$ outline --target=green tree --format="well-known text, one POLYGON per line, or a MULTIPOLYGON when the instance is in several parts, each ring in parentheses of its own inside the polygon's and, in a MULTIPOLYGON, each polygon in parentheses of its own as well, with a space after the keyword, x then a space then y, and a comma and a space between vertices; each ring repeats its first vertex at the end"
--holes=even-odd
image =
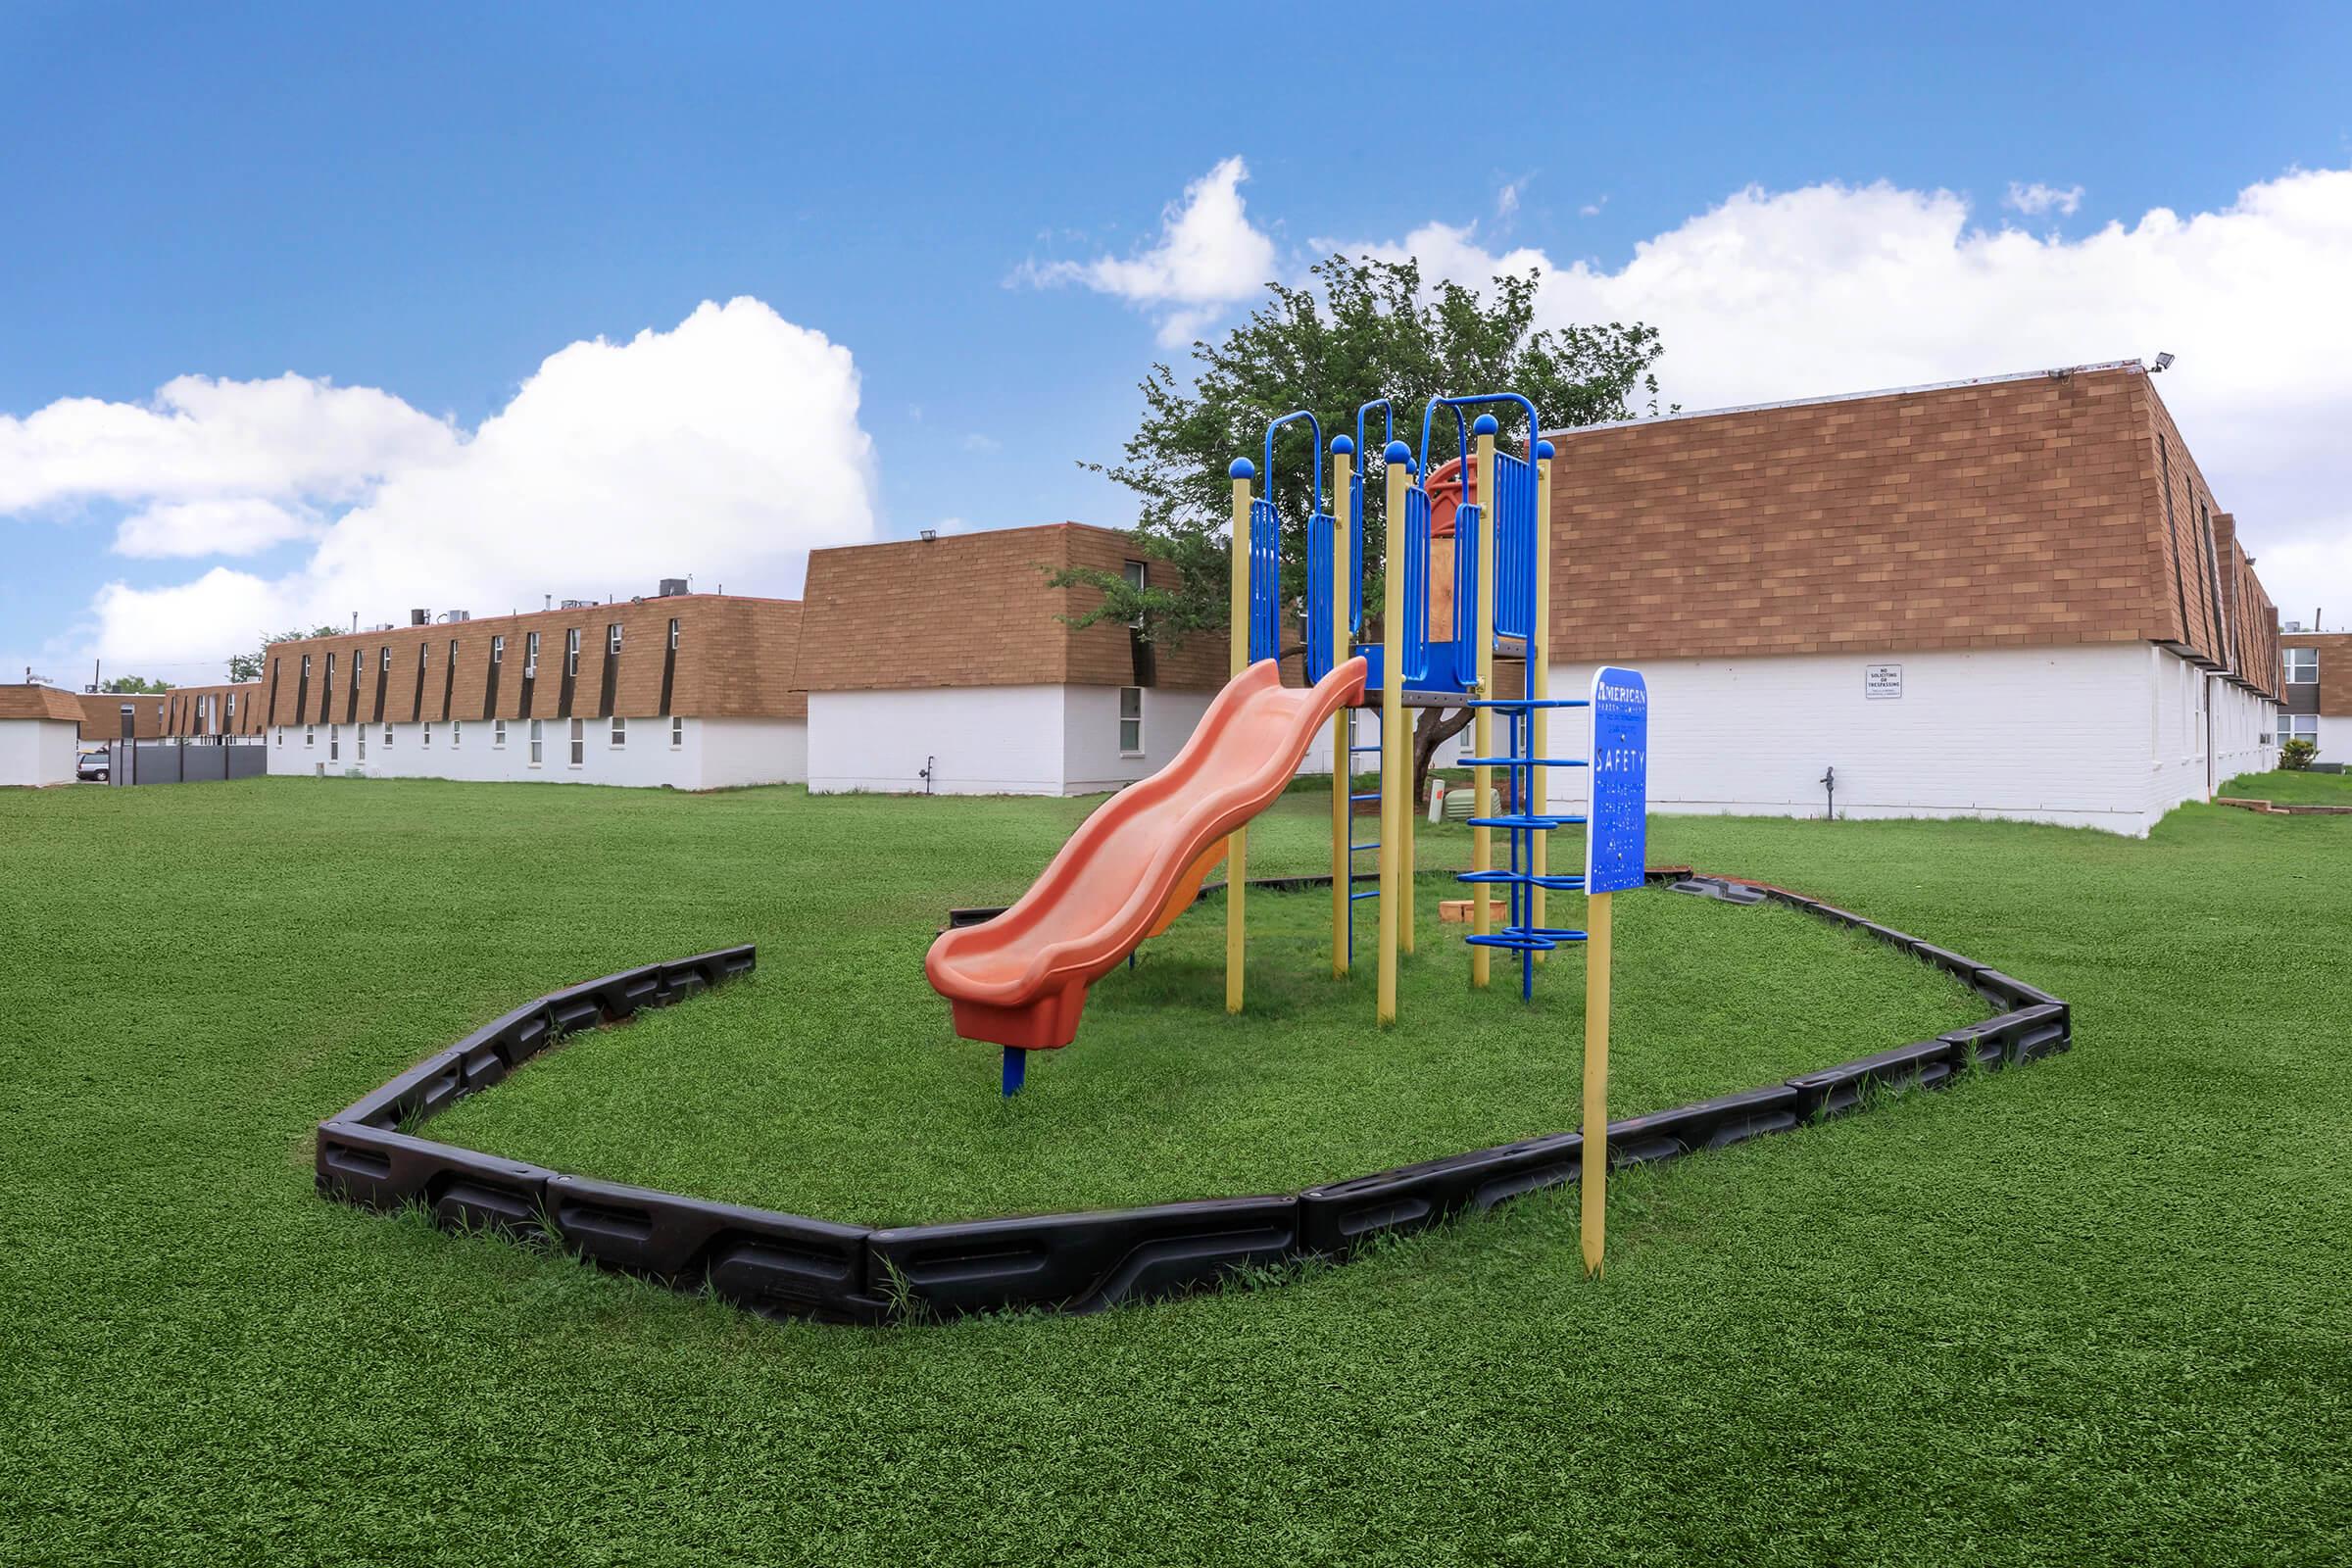
POLYGON ((99 688, 101 692, 109 694, 162 694, 172 689, 171 683, 135 676, 123 676, 107 680, 99 688))
MULTIPOLYGON (((1135 492, 1141 504, 1135 531, 1148 550, 1177 567, 1178 581, 1155 580, 1140 591, 1117 574, 1084 567, 1050 574, 1053 586, 1087 585, 1102 591, 1101 605, 1071 619, 1080 626, 1104 618, 1141 621, 1146 635, 1179 644, 1190 636, 1228 627, 1230 461, 1243 455, 1262 465, 1264 428, 1276 417, 1302 407, 1316 414, 1326 438, 1354 433, 1356 409, 1384 396, 1394 402, 1397 435, 1418 451, 1421 416, 1431 397, 1506 389, 1530 398, 1546 429, 1595 423, 1656 412, 1659 333, 1643 324, 1537 326, 1538 271, 1495 276, 1490 292, 1447 280, 1427 287, 1417 263, 1335 256, 1313 266, 1310 286, 1268 283, 1269 297, 1219 343, 1195 342, 1196 373, 1187 387, 1167 364, 1155 364, 1141 384, 1145 414, 1118 463, 1081 465, 1135 492)), ((1277 440, 1273 473, 1259 475, 1258 493, 1272 496, 1285 521, 1280 536, 1284 623, 1296 636, 1305 578, 1305 531, 1314 470, 1304 422, 1286 427, 1277 440)), ((1467 710, 1425 710, 1416 727, 1415 800, 1437 745, 1464 726, 1467 710)), ((1370 497, 1381 492, 1380 426, 1373 423, 1357 463, 1370 497)), ((1381 508, 1367 506, 1365 560, 1371 575, 1384 556, 1381 508)), ((1454 422, 1441 413, 1432 437, 1431 466, 1456 456, 1454 422)), ((1524 437, 1507 406, 1499 406, 1505 438, 1524 437)), ((1379 602, 1376 579, 1367 584, 1367 602, 1379 602)))
POLYGON ((273 644, 286 641, 338 635, 342 628, 325 623, 309 630, 293 629, 275 634, 265 634, 255 652, 233 655, 227 660, 228 679, 232 682, 246 682, 260 679, 266 666, 267 650, 273 644))

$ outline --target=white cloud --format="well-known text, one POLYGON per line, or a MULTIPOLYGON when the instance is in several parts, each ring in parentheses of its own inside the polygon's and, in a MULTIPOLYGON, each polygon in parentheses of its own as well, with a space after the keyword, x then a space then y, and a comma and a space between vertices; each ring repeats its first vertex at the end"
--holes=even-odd
POLYGON ((1249 177, 1245 160, 1237 155, 1219 162, 1208 173, 1188 185, 1181 199, 1164 210, 1158 243, 1126 259, 1104 256, 1088 263, 1061 262, 1024 267, 1015 277, 1040 286, 1075 282, 1159 314, 1159 341, 1168 346, 1183 344, 1226 307, 1255 294, 1276 272, 1276 250, 1270 236, 1250 223, 1238 186, 1249 177))
POLYGON ((146 406, 79 397, 59 400, 23 418, 0 415, 0 516, 96 498, 167 501, 241 496, 351 499, 386 473, 450 461, 460 441, 453 427, 377 389, 342 387, 288 373, 270 380, 229 381, 189 374, 168 382, 146 406))
POLYGON ((1774 193, 1751 187, 1647 242, 1614 271, 1581 262, 1561 268, 1538 250, 1488 251, 1471 230, 1433 222, 1395 242, 1348 248, 1419 256, 1432 275, 1476 280, 1540 263, 1546 274, 1540 310, 1548 322, 1643 320, 1660 328, 1667 351, 1658 368, 1666 397, 1692 410, 1882 388, 2175 351, 2180 361, 2157 384, 2224 507, 2233 512, 2266 585, 2282 604, 2352 606, 2352 308, 2344 306, 2343 279, 2352 276, 2352 170, 2297 171, 2246 188, 2227 208, 2184 216, 2163 208, 2077 238, 1973 226, 1968 202, 1951 192, 1829 184, 1774 193))
MULTIPOLYGON (((808 548, 874 538, 872 452, 858 419, 859 381, 850 351, 748 299, 702 306, 671 331, 644 331, 628 342, 579 341, 547 359, 508 405, 463 441, 385 468, 366 499, 327 524, 308 561, 275 578, 219 566, 188 582, 152 590, 112 583, 94 600, 94 649, 116 665, 220 658, 265 630, 304 623, 398 620, 413 606, 490 612, 538 604, 543 594, 583 598, 650 592, 661 576, 686 574, 741 592, 797 593, 808 548)), ((221 465, 183 453, 183 471, 217 473, 221 465)), ((242 447, 274 450, 279 433, 268 430, 242 447)), ((257 480, 240 503, 270 493, 257 480)))
POLYGON ((2079 184, 2064 188, 2053 187, 2038 181, 2028 184, 2011 181, 2002 205, 2029 216, 2041 216, 2054 211, 2063 216, 2072 216, 2079 210, 2084 188, 2079 184))
POLYGON ((252 554, 284 542, 319 534, 321 525, 306 512, 261 496, 242 496, 155 504, 125 518, 119 527, 113 549, 123 556, 153 558, 252 554))
POLYGON ((994 453, 1001 450, 1001 442, 981 432, 971 432, 963 436, 960 443, 962 449, 967 452, 982 455, 994 453))
POLYGON ((1495 207, 1497 217, 1506 219, 1517 213, 1521 200, 1521 190, 1517 181, 1504 182, 1497 193, 1495 207))

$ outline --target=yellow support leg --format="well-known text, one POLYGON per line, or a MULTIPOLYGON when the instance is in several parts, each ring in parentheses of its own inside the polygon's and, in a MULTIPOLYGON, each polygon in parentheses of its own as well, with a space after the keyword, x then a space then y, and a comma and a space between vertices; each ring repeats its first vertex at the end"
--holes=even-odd
POLYGON ((1588 939, 1586 943, 1586 1006, 1583 1080, 1583 1133, 1581 1154, 1581 1244, 1584 1266, 1589 1276, 1597 1277, 1602 1272, 1605 1236, 1605 1189, 1607 1165, 1607 1093, 1611 955, 1611 893, 1591 894, 1588 900, 1588 939))

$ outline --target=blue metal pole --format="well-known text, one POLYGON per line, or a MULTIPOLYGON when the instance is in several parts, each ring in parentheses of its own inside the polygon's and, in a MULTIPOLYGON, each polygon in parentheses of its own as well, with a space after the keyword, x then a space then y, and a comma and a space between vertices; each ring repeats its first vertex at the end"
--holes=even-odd
POLYGON ((1004 1097, 1010 1097, 1021 1091, 1024 1081, 1027 1051, 1008 1046, 1004 1048, 1002 1071, 1002 1092, 1004 1097))

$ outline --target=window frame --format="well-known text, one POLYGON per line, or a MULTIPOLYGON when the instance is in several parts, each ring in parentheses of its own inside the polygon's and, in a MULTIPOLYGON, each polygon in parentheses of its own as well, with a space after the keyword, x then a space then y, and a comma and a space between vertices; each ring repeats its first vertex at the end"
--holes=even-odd
POLYGON ((610 656, 616 657, 621 653, 623 641, 623 625, 619 622, 612 622, 608 625, 608 652, 610 656))
POLYGON ((2293 713, 2282 710, 2278 714, 2274 727, 2274 744, 2282 747, 2291 739, 2308 739, 2316 745, 2318 741, 2318 713, 2293 713))
POLYGON ((540 642, 540 633, 534 630, 526 633, 526 639, 524 662, 526 670, 532 672, 534 677, 539 660, 540 642))
POLYGON ((462 719, 450 719, 450 738, 449 745, 452 750, 459 749, 462 745, 462 719))
POLYGON ((536 718, 529 720, 528 739, 529 758, 528 765, 533 768, 543 767, 543 720, 536 718))
POLYGON ((581 627, 569 627, 566 632, 564 675, 577 676, 581 645, 581 627))
POLYGON ((305 724, 305 749, 315 749, 316 736, 315 732, 316 728, 315 724, 305 724))
POLYGON ((507 742, 507 721, 502 716, 493 719, 493 749, 505 749, 507 742))
MULTIPOLYGON (((1139 594, 1149 590, 1149 562, 1129 559, 1123 561, 1122 573, 1130 587, 1139 594)), ((1144 618, 1140 612, 1127 622, 1131 628, 1142 629, 1144 618)))
POLYGON ((1145 755, 1145 687, 1126 684, 1117 688, 1119 752, 1122 759, 1142 759, 1145 755), (1134 693, 1134 714, 1126 712, 1128 693, 1134 693), (1131 723, 1134 727, 1134 745, 1129 746, 1127 728, 1131 723))
POLYGON ((671 616, 668 620, 667 637, 667 649, 674 654, 680 647, 680 618, 671 616))
POLYGON ((432 729, 433 721, 421 721, 421 747, 429 750, 432 740, 432 729))
POLYGON ((585 754, 584 719, 576 716, 568 720, 567 749, 567 768, 578 768, 583 766, 585 754))
POLYGON ((339 723, 330 721, 329 730, 328 761, 332 762, 340 760, 339 748, 339 723))
POLYGON ((669 746, 672 751, 682 751, 684 736, 684 719, 682 715, 672 715, 670 722, 670 739, 669 746))
POLYGON ((506 638, 504 634, 494 634, 491 643, 491 664, 495 667, 503 664, 503 659, 506 648, 506 638))
POLYGON ((624 715, 612 714, 610 718, 609 741, 609 749, 615 751, 624 750, 626 746, 626 719, 624 715))
POLYGON ((2316 685, 2319 680, 2319 649, 2311 647, 2288 647, 2281 650, 2285 683, 2293 685, 2316 685), (2299 678, 2295 672, 2297 665, 2294 655, 2306 656, 2304 666, 2310 672, 2299 678))

